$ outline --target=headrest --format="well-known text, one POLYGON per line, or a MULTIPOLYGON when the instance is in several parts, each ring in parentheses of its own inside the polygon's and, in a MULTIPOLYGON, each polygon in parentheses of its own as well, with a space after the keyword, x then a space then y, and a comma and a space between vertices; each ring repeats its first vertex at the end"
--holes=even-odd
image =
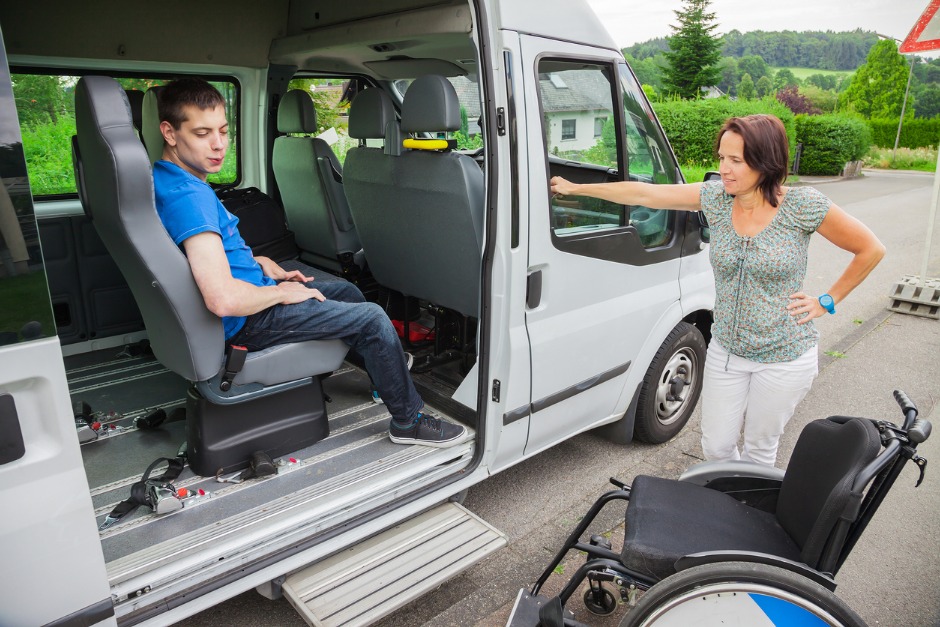
POLYGON ((158 99, 162 86, 155 86, 150 88, 144 93, 141 111, 141 137, 151 162, 154 163, 162 158, 164 145, 164 140, 160 128, 160 120, 158 106, 158 99))
POLYGON ((385 139, 387 123, 396 121, 396 117, 394 105, 386 92, 377 88, 369 88, 356 95, 351 104, 349 114, 348 132, 350 137, 356 139, 385 139))
POLYGON ((290 90, 284 96, 278 105, 277 122, 277 128, 280 133, 297 133, 312 134, 317 132, 317 125, 316 112, 312 98, 309 93, 303 90, 290 90))
POLYGON ((401 130, 408 133, 425 132, 454 131, 459 130, 461 125, 460 106, 454 86, 445 78, 438 75, 427 75, 415 80, 406 91, 402 106, 401 130))
POLYGON ((140 132, 142 121, 142 105, 144 96, 144 92, 134 89, 126 89, 125 93, 127 97, 131 111, 133 124, 136 129, 140 132))

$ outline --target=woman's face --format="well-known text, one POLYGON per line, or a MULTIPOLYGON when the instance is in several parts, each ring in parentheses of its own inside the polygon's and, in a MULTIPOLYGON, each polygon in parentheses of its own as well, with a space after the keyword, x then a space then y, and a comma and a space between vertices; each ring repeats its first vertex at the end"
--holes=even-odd
POLYGON ((719 143, 719 171, 726 193, 735 196, 756 190, 760 177, 760 173, 749 166, 744 159, 744 140, 742 136, 732 131, 726 131, 722 136, 719 143))

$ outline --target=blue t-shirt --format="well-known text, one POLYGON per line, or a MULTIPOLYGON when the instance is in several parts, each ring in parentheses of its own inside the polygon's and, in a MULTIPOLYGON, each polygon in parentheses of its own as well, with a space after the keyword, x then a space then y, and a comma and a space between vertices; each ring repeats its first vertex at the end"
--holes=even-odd
MULTIPOLYGON (((202 232, 211 231, 221 236, 224 249, 233 277, 257 286, 275 285, 276 281, 264 275, 260 266, 254 259, 250 248, 246 245, 237 228, 238 219, 226 210, 209 185, 171 162, 160 160, 154 164, 153 169, 156 209, 169 235, 180 248, 186 239, 202 232)), ((226 340, 235 335, 244 325, 246 318, 227 316, 222 318, 226 340)))

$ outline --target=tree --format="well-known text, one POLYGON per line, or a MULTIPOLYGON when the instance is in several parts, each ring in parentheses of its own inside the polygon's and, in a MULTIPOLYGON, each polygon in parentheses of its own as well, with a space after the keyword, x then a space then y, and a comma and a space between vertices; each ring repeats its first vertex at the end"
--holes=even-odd
POLYGON ((738 62, 738 69, 741 74, 747 73, 751 76, 752 80, 758 80, 762 77, 769 76, 769 67, 762 57, 755 55, 748 55, 741 58, 738 62))
POLYGON ((731 94, 740 80, 738 68, 736 59, 732 57, 721 57, 719 64, 719 68, 721 75, 718 85, 719 89, 727 93, 731 94))
POLYGON ((834 90, 837 88, 838 82, 836 76, 817 73, 806 78, 805 82, 810 85, 814 85, 821 89, 834 90))
POLYGON ((721 43, 720 38, 713 34, 718 25, 714 22, 715 14, 707 11, 711 0, 683 0, 684 9, 674 11, 679 23, 671 26, 674 34, 669 40, 670 52, 665 53, 668 64, 664 71, 664 80, 666 87, 686 99, 694 99, 700 96, 702 87, 717 85, 720 77, 718 65, 721 43))
POLYGON ((742 100, 753 100, 756 95, 755 85, 749 73, 744 73, 737 88, 738 98, 742 100))
POLYGON ((776 89, 781 90, 791 87, 799 87, 799 82, 793 72, 787 68, 782 68, 777 71, 774 77, 774 86, 776 89))
MULTIPOLYGON (((870 51, 865 63, 855 73, 850 84, 840 99, 841 106, 870 118, 896 118, 900 116, 907 80, 908 68, 904 58, 897 50, 897 44, 892 40, 885 39, 877 43, 870 51)), ((909 101, 906 115, 913 115, 914 105, 909 101)))
POLYGON ((798 88, 794 86, 789 86, 779 91, 776 95, 776 99, 787 107, 795 114, 807 114, 816 115, 821 113, 821 110, 815 107, 804 95, 800 93, 798 88))
POLYGON ((757 96, 761 98, 774 94, 774 87, 773 83, 768 76, 763 76, 756 82, 756 88, 757 96))
POLYGON ((50 75, 24 74, 13 74, 12 79, 15 100, 20 122, 33 126, 49 123, 56 126, 60 115, 68 114, 69 110, 70 98, 66 96, 65 86, 59 76, 50 75))

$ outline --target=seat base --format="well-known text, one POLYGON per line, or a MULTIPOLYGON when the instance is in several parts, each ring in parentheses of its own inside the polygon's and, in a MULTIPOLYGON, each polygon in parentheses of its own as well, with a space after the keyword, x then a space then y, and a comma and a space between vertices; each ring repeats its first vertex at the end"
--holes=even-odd
POLYGON ((213 476, 219 472, 228 473, 247 468, 250 456, 257 451, 265 451, 273 458, 308 446, 328 436, 329 427, 320 380, 315 377, 310 384, 280 393, 232 405, 217 405, 210 403, 191 386, 187 395, 187 455, 191 470, 201 476, 213 476))

